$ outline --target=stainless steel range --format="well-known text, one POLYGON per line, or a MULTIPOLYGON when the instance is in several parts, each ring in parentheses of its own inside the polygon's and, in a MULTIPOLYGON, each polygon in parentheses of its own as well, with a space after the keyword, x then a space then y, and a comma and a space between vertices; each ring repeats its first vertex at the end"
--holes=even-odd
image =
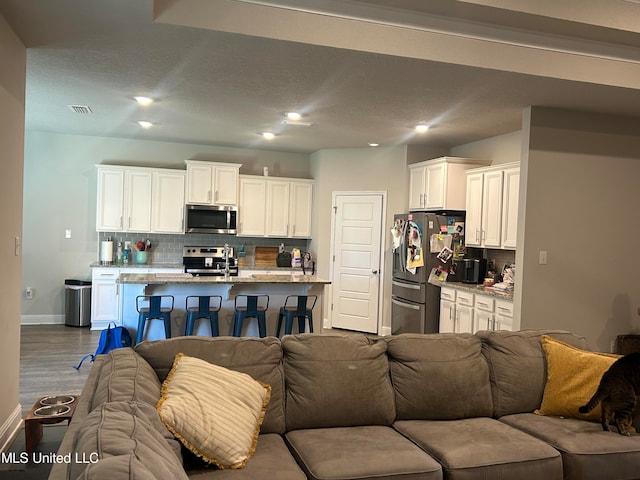
POLYGON ((203 246, 187 246, 183 247, 183 262, 186 273, 190 273, 196 276, 223 276, 227 275, 234 276, 238 276, 238 268, 235 256, 235 249, 227 245, 221 247, 203 246))

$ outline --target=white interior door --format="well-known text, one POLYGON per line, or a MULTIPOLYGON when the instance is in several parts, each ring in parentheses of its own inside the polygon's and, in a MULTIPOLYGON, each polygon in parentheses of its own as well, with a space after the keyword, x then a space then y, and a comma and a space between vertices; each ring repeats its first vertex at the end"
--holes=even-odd
POLYGON ((332 327, 372 333, 377 333, 379 312, 382 212, 383 198, 382 194, 336 194, 334 198, 333 253, 331 323, 332 327))

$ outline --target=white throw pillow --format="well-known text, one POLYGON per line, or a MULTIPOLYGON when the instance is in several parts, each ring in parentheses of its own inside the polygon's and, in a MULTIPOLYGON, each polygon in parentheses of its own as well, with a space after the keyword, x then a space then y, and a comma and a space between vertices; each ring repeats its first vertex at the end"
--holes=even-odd
POLYGON ((173 366, 162 386, 162 395, 157 405, 157 410, 164 424, 188 449, 206 461, 222 468, 242 468, 255 451, 260 428, 270 396, 270 386, 262 384, 246 374, 230 370, 181 353, 175 357, 173 366))

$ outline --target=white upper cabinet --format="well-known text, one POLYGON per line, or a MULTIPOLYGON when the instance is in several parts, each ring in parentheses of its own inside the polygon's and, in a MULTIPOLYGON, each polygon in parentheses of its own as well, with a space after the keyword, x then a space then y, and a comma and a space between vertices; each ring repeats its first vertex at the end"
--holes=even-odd
POLYGON ((114 232, 123 230, 124 200, 124 170, 121 168, 99 168, 97 178, 97 201, 96 224, 96 231, 102 231, 114 232))
POLYGON ((233 164, 206 162, 187 160, 185 162, 187 166, 187 186, 186 203, 190 204, 211 205, 238 205, 239 178, 239 172, 240 164, 233 164))
POLYGON ((297 238, 311 238, 311 222, 312 212, 313 190, 313 181, 307 181, 301 180, 299 181, 291 181, 290 190, 289 220, 290 228, 289 236, 297 238))
POLYGON ((130 170, 125 170, 125 205, 124 226, 123 230, 130 232, 149 232, 151 228, 151 203, 152 181, 152 171, 130 170))
POLYGON ((442 157, 442 158, 430 160, 409 165, 409 210, 413 211, 420 210, 464 210, 466 193, 465 186, 465 174, 466 170, 491 163, 483 160, 453 157, 442 157))
POLYGON ((184 233, 185 172, 176 170, 169 170, 165 171, 157 171, 153 172, 152 204, 152 214, 151 231, 158 233, 184 233))
POLYGON ((516 243, 518 186, 519 182, 519 167, 518 163, 513 163, 467 171, 466 199, 465 244, 469 246, 496 248, 515 249, 516 243))
POLYGON ((519 199, 520 165, 504 169, 503 192, 502 238, 502 247, 515 250, 517 239, 518 213, 519 199))
POLYGON ((238 236, 261 236, 281 238, 311 238, 311 215, 313 192, 313 181, 273 177, 263 177, 247 175, 240 175, 240 182, 239 223, 238 236))
POLYGON ((290 182, 285 180, 277 180, 271 179, 267 181, 266 212, 266 236, 275 237, 281 237, 285 238, 290 236, 289 223, 289 206, 290 182))
POLYGON ((265 204, 266 196, 266 181, 264 177, 240 175, 240 194, 238 212, 239 219, 237 229, 237 236, 265 236, 265 214, 266 208, 265 204))
POLYGON ((108 232, 174 233, 183 233, 184 189, 184 171, 140 167, 108 166, 98 165, 96 230, 108 232))

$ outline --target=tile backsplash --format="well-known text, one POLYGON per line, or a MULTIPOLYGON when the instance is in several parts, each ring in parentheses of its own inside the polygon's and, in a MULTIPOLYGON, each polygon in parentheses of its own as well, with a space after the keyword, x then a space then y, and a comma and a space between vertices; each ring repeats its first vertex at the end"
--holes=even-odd
POLYGON ((255 246, 278 246, 283 242, 288 252, 293 248, 298 248, 304 251, 308 250, 309 240, 301 239, 260 238, 252 237, 239 237, 234 235, 216 234, 205 234, 191 233, 182 235, 127 233, 118 232, 114 233, 100 232, 98 236, 98 252, 100 247, 100 242, 109 238, 114 241, 114 256, 118 242, 130 242, 134 243, 140 240, 145 241, 149 239, 152 245, 149 262, 154 263, 182 264, 183 246, 193 245, 222 246, 227 243, 238 251, 238 245, 246 245, 246 250, 245 264, 253 265, 255 246))

